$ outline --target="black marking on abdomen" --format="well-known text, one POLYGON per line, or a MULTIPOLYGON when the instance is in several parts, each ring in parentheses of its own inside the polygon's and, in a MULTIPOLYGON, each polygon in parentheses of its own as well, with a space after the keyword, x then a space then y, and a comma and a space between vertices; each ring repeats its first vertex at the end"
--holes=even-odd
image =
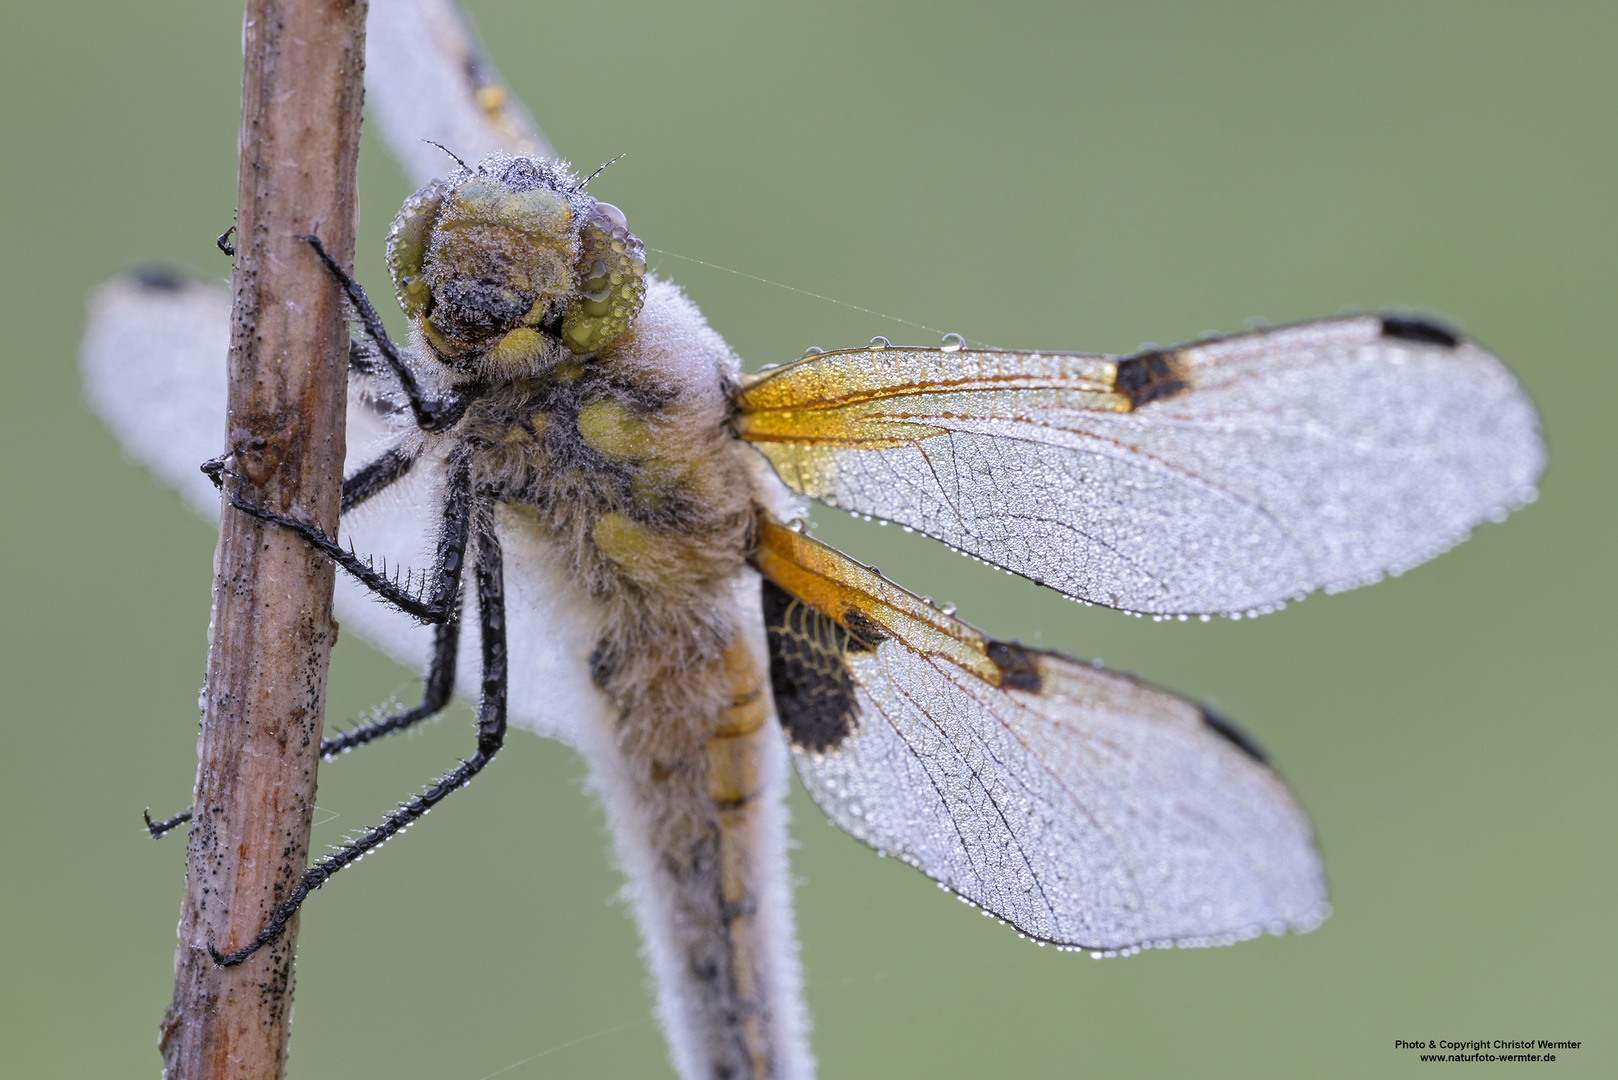
POLYGON ((987 646, 987 655, 1000 671, 1000 688, 1039 692, 1042 688, 1042 677, 1039 671, 1037 660, 1038 653, 1019 644, 991 640, 987 646))
POLYGON ((1452 330, 1442 325, 1425 319, 1410 317, 1381 316, 1382 336, 1422 343, 1454 348, 1460 344, 1460 337, 1452 330))
POLYGON ((1187 383, 1176 361, 1176 354, 1153 351, 1138 354, 1118 361, 1114 385, 1117 390, 1129 397, 1132 407, 1137 408, 1149 402, 1171 397, 1187 389, 1187 383))
POLYGON ((1199 707, 1204 724, 1254 760, 1262 764, 1269 765, 1269 760, 1263 749, 1245 732, 1233 722, 1205 705, 1199 707))
POLYGON ((819 753, 837 748, 858 726, 858 703, 846 655, 871 651, 873 644, 862 640, 834 620, 801 602, 767 579, 762 586, 763 613, 768 637, 771 685, 778 717, 792 744, 819 753))

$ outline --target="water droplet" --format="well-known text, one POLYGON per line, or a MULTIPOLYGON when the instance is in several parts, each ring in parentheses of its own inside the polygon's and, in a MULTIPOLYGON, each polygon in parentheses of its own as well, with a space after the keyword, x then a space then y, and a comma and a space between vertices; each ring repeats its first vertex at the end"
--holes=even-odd
POLYGON ((886 338, 880 335, 872 338, 870 343, 873 349, 885 349, 891 346, 891 342, 886 338))
POLYGON ((940 609, 943 614, 953 616, 957 610, 957 605, 952 602, 948 602, 946 601, 940 609))
POLYGON ((947 352, 957 352, 964 348, 965 340, 963 336, 957 333, 952 332, 944 334, 943 339, 942 351, 947 352))
POLYGON ((824 350, 816 346, 811 346, 806 348, 803 354, 805 357, 813 355, 818 355, 824 353, 824 350))

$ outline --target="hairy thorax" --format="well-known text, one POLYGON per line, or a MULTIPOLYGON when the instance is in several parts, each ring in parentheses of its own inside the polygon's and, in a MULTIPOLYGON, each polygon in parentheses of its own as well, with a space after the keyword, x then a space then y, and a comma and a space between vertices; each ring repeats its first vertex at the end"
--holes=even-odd
POLYGON ((744 459, 751 452, 729 432, 730 400, 737 380, 735 358, 678 289, 654 280, 637 323, 608 349, 589 357, 565 356, 547 370, 513 379, 477 401, 449 437, 467 452, 477 487, 492 493, 568 555, 569 570, 589 597, 604 608, 606 631, 595 649, 595 679, 625 710, 666 712, 680 696, 700 713, 709 694, 696 676, 735 639, 734 580, 745 561, 752 533, 755 470, 744 459))

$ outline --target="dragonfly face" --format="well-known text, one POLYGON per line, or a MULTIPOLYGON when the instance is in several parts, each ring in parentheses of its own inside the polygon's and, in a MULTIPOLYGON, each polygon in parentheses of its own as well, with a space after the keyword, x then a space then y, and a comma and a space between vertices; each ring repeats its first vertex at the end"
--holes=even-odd
POLYGON ((644 300, 646 264, 641 243, 628 231, 623 213, 584 194, 570 174, 550 162, 529 158, 506 158, 496 168, 462 169, 421 189, 404 204, 388 235, 388 263, 399 302, 440 360, 452 367, 471 365, 493 378, 508 378, 556 363, 559 345, 575 354, 594 353, 608 346, 627 329, 644 300))
MULTIPOLYGON (((1329 319, 1125 357, 889 346, 820 354, 744 380, 735 357, 673 285, 653 279, 621 213, 584 195, 566 167, 538 157, 497 155, 428 183, 402 209, 389 236, 388 264, 414 339, 389 367, 361 348, 350 393, 350 445, 367 446, 345 485, 343 526, 358 548, 403 561, 458 543, 485 579, 504 566, 505 597, 449 574, 429 632, 352 588, 337 598, 342 622, 429 672, 425 717, 456 688, 488 701, 492 676, 477 640, 502 602, 509 660, 499 676, 515 722, 569 740, 589 761, 631 889, 675 1062, 685 1077, 807 1075, 781 805, 787 760, 834 823, 1041 941, 1110 954, 1311 929, 1326 914, 1324 880, 1307 819, 1275 772, 1228 721, 1138 680, 989 636, 789 525, 805 497, 906 525, 1077 599, 1163 616, 1262 612, 1312 590, 1349 588, 1430 557, 1530 496, 1543 459, 1534 412, 1508 373, 1478 345, 1430 323, 1365 316, 1329 319), (413 422, 412 393, 462 393, 466 407, 438 429, 413 422)), ((211 319, 223 329, 218 297, 192 286, 156 290, 128 280, 102 295, 85 349, 91 396, 134 453, 196 492, 196 462, 216 454, 217 409, 181 421, 148 405, 218 381, 217 351, 138 347, 211 319)))

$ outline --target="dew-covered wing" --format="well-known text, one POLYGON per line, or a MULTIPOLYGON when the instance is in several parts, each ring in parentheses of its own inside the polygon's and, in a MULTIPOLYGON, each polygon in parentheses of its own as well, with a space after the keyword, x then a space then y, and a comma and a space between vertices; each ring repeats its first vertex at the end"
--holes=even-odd
POLYGON ((474 163, 493 151, 550 157, 554 155, 523 106, 501 81, 454 0, 372 0, 367 23, 366 92, 377 122, 393 154, 417 185, 446 174, 454 165, 445 150, 474 163))
POLYGON ((871 846, 909 862, 945 886, 1040 940, 1099 950, 1224 943, 1268 932, 1311 929, 1327 914, 1324 879, 1307 820, 1288 790, 1249 742, 1227 723, 1177 696, 1057 654, 994 641, 818 542, 773 522, 763 523, 756 562, 762 573, 774 700, 800 776, 812 797, 836 824, 871 846))
MULTIPOLYGON (((199 514, 217 521, 221 497, 198 466, 225 450, 225 360, 228 343, 230 299, 225 287, 168 272, 144 271, 114 279, 94 295, 80 355, 87 399, 132 457, 178 491, 199 514)), ((605 701, 589 681, 588 655, 599 635, 598 619, 549 542, 520 511, 501 508, 497 518, 506 564, 510 710, 513 723, 569 740, 588 718, 604 715, 605 701)), ((342 540, 391 568, 430 567, 442 497, 442 463, 430 446, 404 478, 342 517, 342 540)), ((429 657, 433 631, 379 601, 345 575, 338 574, 334 601, 339 623, 408 665, 421 670, 429 657)), ((386 387, 356 377, 349 384, 346 471, 350 474, 391 447, 414 448, 414 431, 400 427, 386 387)), ((477 633, 463 632, 456 690, 473 699, 480 689, 477 633)), ((468 597, 465 626, 476 627, 474 600, 468 597)))
POLYGON ((739 395, 738 432, 763 452, 788 486, 835 506, 904 523, 978 557, 1083 600, 1148 614, 1262 611, 1316 589, 1343 590, 1410 567, 1465 539, 1470 529, 1531 499, 1545 459, 1534 408, 1512 376, 1483 348, 1424 321, 1358 316, 1320 320, 1126 357, 894 348, 820 354, 752 379, 739 395))

